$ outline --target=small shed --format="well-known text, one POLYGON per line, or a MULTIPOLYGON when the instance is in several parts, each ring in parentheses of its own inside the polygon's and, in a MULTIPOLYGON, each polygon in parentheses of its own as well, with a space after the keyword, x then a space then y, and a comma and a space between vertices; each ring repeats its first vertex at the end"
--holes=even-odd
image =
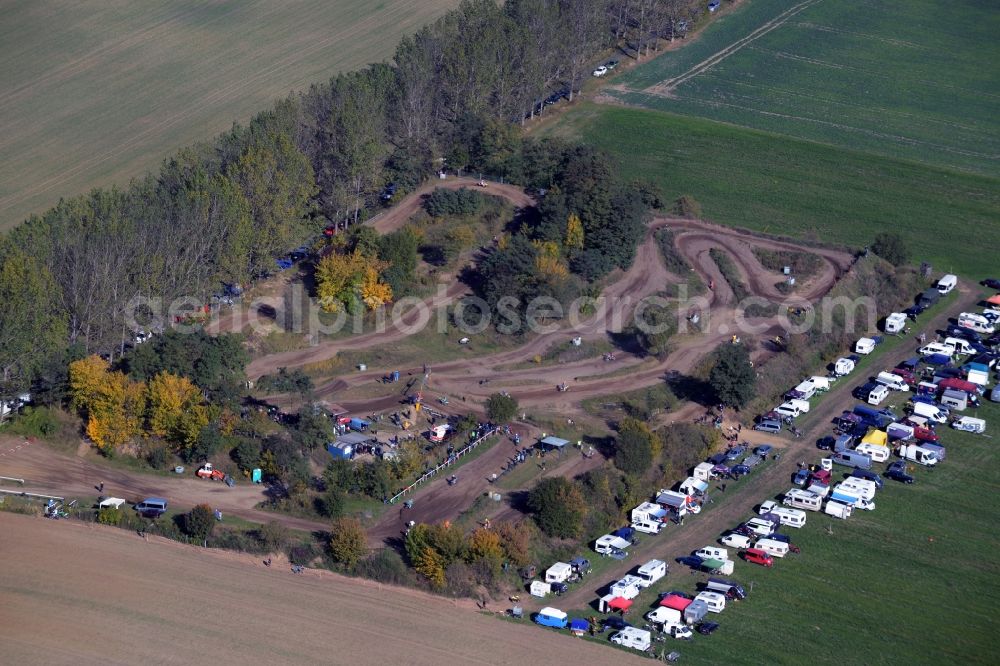
POLYGON ((540 446, 544 449, 551 450, 557 450, 561 452, 570 442, 564 439, 552 436, 548 436, 539 441, 540 446))
POLYGON ((532 596, 543 598, 551 592, 551 585, 545 581, 535 580, 530 583, 529 591, 532 596))
POLYGON ((545 581, 549 583, 561 583, 566 581, 573 573, 573 568, 571 564, 562 562, 557 562, 547 569, 545 573, 545 581))

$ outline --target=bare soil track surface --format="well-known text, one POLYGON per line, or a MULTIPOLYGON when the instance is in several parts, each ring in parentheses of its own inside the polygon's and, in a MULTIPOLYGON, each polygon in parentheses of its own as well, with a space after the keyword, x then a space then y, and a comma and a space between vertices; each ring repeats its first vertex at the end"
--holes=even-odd
MULTIPOLYGON (((207 550, 107 527, 0 513, 0 596, 3 600, 0 640, 6 664, 249 664, 526 664, 543 659, 546 664, 597 664, 609 657, 607 648, 560 633, 539 631, 520 623, 495 622, 466 600, 454 602, 417 591, 391 587, 311 569, 297 575, 276 558, 270 568, 250 556, 207 550)), ((639 657, 624 652, 613 654, 615 663, 640 664, 639 657)))

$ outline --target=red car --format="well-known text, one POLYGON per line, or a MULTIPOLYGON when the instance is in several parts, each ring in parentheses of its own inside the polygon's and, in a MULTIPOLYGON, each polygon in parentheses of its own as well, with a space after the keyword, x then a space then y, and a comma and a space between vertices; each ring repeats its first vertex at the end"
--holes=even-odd
POLYGON ((769 567, 773 567, 773 557, 762 549, 752 548, 744 551, 744 558, 747 562, 769 567))
POLYGON ((935 432, 929 428, 918 426, 914 426, 914 437, 918 440, 926 442, 936 442, 940 439, 935 432))

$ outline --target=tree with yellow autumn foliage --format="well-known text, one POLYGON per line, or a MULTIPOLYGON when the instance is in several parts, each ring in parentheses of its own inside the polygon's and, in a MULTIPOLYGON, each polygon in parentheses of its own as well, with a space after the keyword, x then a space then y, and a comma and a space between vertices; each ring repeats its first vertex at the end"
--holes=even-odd
POLYGON ((326 312, 337 312, 344 309, 352 313, 358 312, 363 305, 367 305, 372 310, 390 301, 392 297, 392 288, 381 280, 380 273, 387 268, 389 264, 374 257, 365 255, 358 249, 348 254, 332 253, 321 259, 316 268, 317 290, 321 306, 326 312))
POLYGON ((151 433, 177 445, 183 449, 187 449, 197 441, 200 432, 209 423, 208 412, 200 390, 188 378, 174 375, 167 372, 161 372, 150 380, 148 388, 148 425, 151 433))
POLYGON ((430 546, 424 546, 415 558, 414 565, 415 570, 429 581, 433 587, 440 589, 444 587, 446 582, 444 561, 442 557, 435 549, 430 546))
POLYGON ((571 213, 568 218, 564 243, 565 247, 578 250, 582 250, 584 246, 584 231, 582 223, 579 216, 575 213, 571 213))
POLYGON ((146 404, 146 388, 143 383, 131 381, 123 372, 111 372, 108 363, 96 355, 70 363, 69 376, 72 404, 87 421, 85 429, 88 437, 103 451, 115 450, 141 435, 146 404))
POLYGON ((537 251, 535 261, 537 271, 542 276, 549 278, 568 276, 569 272, 568 268, 561 254, 560 248, 557 242, 553 241, 534 241, 534 245, 537 251))

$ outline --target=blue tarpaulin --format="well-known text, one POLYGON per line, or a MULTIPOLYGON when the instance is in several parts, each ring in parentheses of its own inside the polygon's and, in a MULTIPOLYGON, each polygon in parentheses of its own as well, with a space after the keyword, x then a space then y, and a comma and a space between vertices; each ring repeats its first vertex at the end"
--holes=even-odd
POLYGON ((349 425, 350 429, 357 431, 364 431, 369 427, 370 423, 362 419, 358 418, 351 418, 349 425))
POLYGON ((583 619, 575 618, 571 620, 570 627, 571 631, 578 632, 584 632, 588 631, 590 626, 588 621, 583 619))

